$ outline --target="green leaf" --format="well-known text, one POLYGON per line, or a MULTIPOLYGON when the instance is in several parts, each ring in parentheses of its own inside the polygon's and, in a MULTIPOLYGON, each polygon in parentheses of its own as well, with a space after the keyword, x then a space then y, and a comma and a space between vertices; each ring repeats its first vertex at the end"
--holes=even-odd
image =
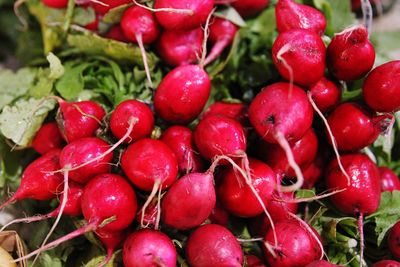
POLYGON ((222 18, 230 21, 240 27, 245 27, 246 25, 246 23, 237 11, 233 7, 229 6, 228 7, 214 13, 214 16, 222 18))
POLYGON ((74 65, 70 65, 66 66, 66 70, 64 75, 59 79, 55 86, 57 91, 64 99, 69 100, 73 99, 78 97, 79 95, 84 89, 83 71, 91 64, 86 63, 81 65, 76 66, 74 65))
POLYGON ((124 4, 126 5, 121 5, 117 7, 111 9, 106 13, 102 19, 102 21, 106 23, 113 24, 119 23, 125 10, 133 4, 124 4))
POLYGON ((59 58, 52 53, 50 52, 47 57, 47 59, 50 65, 50 71, 49 78, 52 79, 57 79, 61 77, 64 73, 64 68, 59 58))
POLYGON ((75 7, 73 15, 72 22, 79 25, 86 25, 92 22, 96 19, 96 17, 94 9, 90 7, 84 8, 79 7, 75 7))
POLYGON ((377 238, 377 243, 379 247, 387 232, 396 222, 400 220, 400 191, 394 191, 392 192, 383 192, 381 195, 381 200, 379 208, 376 212, 370 215, 365 218, 365 222, 373 222, 376 224, 375 231, 377 238))
POLYGON ((62 267, 63 265, 63 264, 60 259, 55 257, 51 257, 50 255, 45 252, 43 253, 41 253, 40 260, 40 266, 43 267, 62 267))
POLYGON ((35 99, 31 97, 28 101, 23 99, 17 101, 13 106, 5 106, 0 116, 0 130, 3 135, 18 145, 24 147, 28 146, 31 142, 37 131, 41 126, 49 111, 53 110, 55 106, 54 100, 35 99))
MULTIPOLYGON (((85 267, 96 267, 98 266, 105 260, 106 256, 101 256, 103 255, 95 257, 88 262, 84 265, 82 266, 85 267)), ((114 265, 115 253, 112 258, 110 260, 104 267, 113 267, 114 265)))
POLYGON ((0 69, 0 110, 6 105, 10 103, 15 99, 25 94, 33 84, 37 72, 33 69, 23 68, 14 73, 10 70, 6 69, 0 69))
POLYGON ((326 34, 329 36, 333 36, 334 33, 337 33, 342 31, 346 28, 356 23, 355 16, 351 9, 351 1, 326 0, 314 0, 316 7, 321 8, 325 15, 327 20, 327 25, 326 34))
POLYGON ((33 97, 38 98, 44 97, 49 95, 53 88, 54 80, 50 78, 49 79, 50 74, 50 70, 48 69, 38 69, 37 76, 38 82, 37 80, 36 84, 29 89, 29 95, 33 97))
POLYGON ((389 31, 385 32, 373 32, 370 39, 374 46, 377 54, 377 58, 375 64, 375 65, 379 65, 385 63, 389 61, 398 59, 400 56, 400 49, 398 45, 398 40, 400 40, 400 31, 389 31))
MULTIPOLYGON (((77 49, 81 52, 90 55, 105 55, 113 59, 122 63, 132 63, 143 67, 143 62, 140 50, 138 46, 131 44, 124 43, 109 39, 103 38, 89 31, 86 31, 82 34, 72 34, 68 35, 67 40, 68 44, 73 47, 77 49)), ((148 64, 150 68, 153 68, 155 61, 155 56, 151 53, 147 53, 148 64)))

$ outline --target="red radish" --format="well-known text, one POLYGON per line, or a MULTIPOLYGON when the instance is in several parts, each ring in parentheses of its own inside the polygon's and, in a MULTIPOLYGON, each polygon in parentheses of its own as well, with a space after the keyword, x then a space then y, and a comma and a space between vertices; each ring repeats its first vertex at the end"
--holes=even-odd
POLYGON ((263 11, 268 5, 270 1, 268 0, 234 0, 236 1, 232 1, 231 5, 239 12, 241 16, 246 18, 254 16, 263 11))
POLYGON ((194 65, 186 65, 177 67, 168 73, 162 80, 155 93, 154 100, 154 106, 156 111, 161 118, 169 122, 181 124, 186 124, 196 119, 203 109, 209 97, 211 88, 211 82, 208 75, 200 66, 194 65))
POLYGON ((230 157, 236 157, 244 155, 246 148, 246 137, 242 125, 235 120, 227 117, 214 115, 216 116, 209 116, 201 120, 194 131, 194 141, 201 155, 206 159, 210 160, 219 155, 226 155, 230 157))
POLYGON ((126 42, 130 41, 126 38, 120 25, 113 25, 104 36, 109 39, 111 39, 122 42, 126 42))
POLYGON ((337 148, 343 151, 353 151, 361 149, 373 143, 382 131, 383 133, 385 129, 385 122, 388 117, 387 115, 375 116, 370 112, 357 104, 348 102, 349 103, 344 103, 336 107, 332 112, 327 119, 329 125, 336 142, 337 148), (353 137, 357 135, 357 139, 353 137))
POLYGON ((172 30, 176 31, 193 29, 205 23, 214 6, 214 0, 200 0, 196 1, 190 0, 182 0, 178 1, 172 0, 154 0, 154 9, 171 9, 180 10, 183 12, 170 12, 164 11, 156 13, 156 17, 158 21, 162 27, 168 30, 172 30))
MULTIPOLYGON (((83 193, 83 189, 82 185, 73 182, 69 182, 69 187, 67 201, 63 210, 63 215, 74 216, 78 216, 82 214, 81 207, 81 197, 83 193)), ((21 218, 13 220, 4 225, 0 230, 0 233, 9 226, 16 223, 28 223, 45 220, 45 219, 57 217, 60 213, 61 205, 63 199, 63 195, 60 195, 60 205, 56 209, 45 215, 39 215, 26 218, 21 218)))
POLYGON ((52 199, 62 190, 63 178, 59 173, 53 172, 60 169, 59 160, 61 150, 55 149, 43 155, 29 164, 23 172, 20 185, 14 195, 2 204, 0 206, 0 210, 9 204, 16 201, 25 199, 46 200, 52 199))
POLYGON ((320 261, 315 261, 310 263, 307 265, 305 266, 308 267, 330 267, 341 266, 339 265, 331 264, 330 262, 323 260, 318 260, 320 261))
POLYGON ((91 6, 95 11, 97 13, 102 14, 106 14, 109 10, 125 4, 129 4, 132 2, 129 0, 109 0, 93 1, 94 0, 90 1, 91 6))
POLYGON ((209 266, 225 266, 240 267, 243 263, 243 253, 240 245, 233 234, 229 230, 222 226, 214 224, 209 224, 198 227, 190 236, 186 245, 186 258, 190 266, 196 267, 209 266))
POLYGON ((278 32, 282 33, 283 32, 293 29, 303 29, 312 31, 321 36, 324 34, 326 26, 326 20, 324 15, 318 10, 312 7, 302 4, 297 3, 292 0, 279 0, 275 7, 275 13, 278 32))
POLYGON ((287 83, 279 82, 281 83, 275 83, 264 88, 253 100, 249 107, 249 118, 251 123, 259 135, 268 142, 273 143, 277 143, 284 149, 290 166, 295 170, 297 181, 295 185, 280 189, 291 191, 295 190, 301 187, 303 183, 303 177, 300 169, 296 163, 290 147, 289 142, 294 142, 300 139, 308 130, 311 126, 313 117, 313 111, 305 93, 302 89, 294 85, 287 83))
MULTIPOLYGON (((304 266, 316 260, 320 259, 323 253, 314 236, 298 222, 293 220, 291 221, 282 221, 276 223, 276 231, 278 239, 278 245, 273 248, 276 254, 275 258, 268 249, 264 249, 264 253, 269 266, 274 267, 304 266)), ((265 242, 273 242, 273 234, 270 229, 265 236, 265 242)), ((313 234, 319 239, 319 235, 312 229, 313 234)))
POLYGON ((380 261, 375 263, 370 267, 400 267, 400 262, 399 262, 392 260, 382 260, 380 261))
POLYGON ((345 189, 347 190, 335 194, 330 197, 335 207, 344 213, 358 215, 358 225, 360 233, 360 261, 363 260, 364 239, 363 230, 363 215, 372 213, 376 211, 379 205, 381 196, 380 177, 378 167, 364 154, 356 153, 358 154, 349 154, 342 156, 341 160, 346 172, 350 177, 350 185, 340 169, 336 160, 334 160, 328 165, 326 176, 326 184, 328 189, 336 190, 337 189, 345 189))
POLYGON ((176 158, 174 154, 168 146, 160 141, 146 138, 138 141, 130 145, 125 152, 123 152, 121 160, 121 166, 123 170, 132 183, 138 188, 147 192, 152 190, 157 180, 163 189, 170 187, 176 180, 178 172, 178 166, 176 158))
POLYGON ((193 228, 203 223, 210 215, 216 203, 216 195, 213 182, 213 175, 208 172, 206 173, 191 173, 187 174, 181 178, 171 187, 163 198, 161 205, 162 217, 162 221, 168 226, 180 230, 185 230, 193 228))
POLYGON ((399 177, 390 169, 386 167, 379 167, 380 176, 381 180, 381 191, 387 191, 400 190, 400 184, 399 177))
POLYGON ((17 259, 17 261, 27 259, 44 251, 52 248, 83 234, 100 229, 107 231, 121 231, 127 228, 133 221, 135 217, 137 208, 136 194, 128 182, 121 176, 113 174, 103 174, 95 177, 84 187, 84 191, 82 197, 82 212, 87 224, 80 228, 70 233, 47 244, 23 257, 17 259))
POLYGON ((363 95, 365 101, 369 107, 376 111, 381 112, 397 112, 400 108, 400 60, 388 62, 377 67, 368 75, 364 82, 362 87, 363 95))
POLYGON ((224 209, 220 203, 220 202, 217 201, 208 219, 212 224, 219 224, 219 225, 227 227, 228 226, 230 217, 228 212, 224 209))
POLYGON ((161 35, 158 41, 157 46, 157 50, 163 60, 169 65, 174 66, 185 65, 194 63, 199 60, 202 52, 203 36, 203 30, 199 27, 191 30, 185 31, 164 31, 161 35))
POLYGON ((247 265, 244 266, 253 267, 266 267, 264 263, 263 263, 261 259, 254 255, 245 255, 245 257, 247 265))
POLYGON ((201 115, 201 119, 203 119, 207 117, 207 116, 218 115, 225 116, 238 121, 243 125, 247 125, 247 108, 244 104, 240 103, 217 102, 216 102, 215 102, 207 108, 207 110, 201 115))
POLYGON ((203 163, 201 158, 195 150, 195 148, 192 131, 189 128, 181 126, 170 126, 162 135, 160 140, 167 144, 174 153, 177 159, 179 166, 179 170, 181 173, 198 172, 203 169, 203 163))
POLYGON ((319 110, 322 112, 326 112, 333 108, 334 106, 338 104, 341 98, 341 89, 333 82, 323 77, 322 79, 308 89, 319 110))
POLYGON ((32 148, 36 150, 39 153, 43 155, 53 149, 59 149, 63 147, 64 145, 64 141, 58 128, 57 123, 53 122, 49 122, 51 123, 46 123, 42 125, 38 132, 36 134, 32 142, 32 148))
POLYGON ((159 28, 156 20, 152 12, 148 10, 141 6, 135 5, 130 7, 124 12, 120 22, 120 24, 126 38, 131 41, 137 43, 141 51, 142 57, 147 78, 150 87, 153 88, 154 87, 152 81, 147 61, 147 56, 145 50, 144 45, 153 43, 159 35, 159 28))
POLYGON ((320 36, 315 33, 308 30, 300 29, 293 29, 279 34, 272 47, 272 57, 274 64, 282 76, 286 79, 303 86, 310 86, 318 82, 323 77, 325 68, 325 46, 320 36))
POLYGON ((317 156, 317 158, 307 167, 303 170, 304 180, 303 188, 308 189, 309 189, 313 188, 319 179, 321 178, 325 165, 323 161, 323 158, 317 156))
POLYGON ((145 266, 152 266, 175 267, 176 265, 177 255, 176 250, 172 241, 169 237, 162 232, 148 229, 142 229, 129 235, 123 246, 123 258, 124 266, 128 267, 145 266))
POLYGON ((153 199, 149 205, 143 210, 143 206, 137 213, 137 215, 136 220, 143 225, 144 225, 144 228, 151 227, 153 227, 158 228, 159 218, 159 200, 157 199, 153 199))
MULTIPOLYGON (((292 177, 296 176, 292 168, 291 169, 288 163, 285 151, 278 145, 274 144, 268 143, 262 140, 258 147, 258 151, 260 158, 264 160, 275 172, 279 174, 283 174, 292 177)), ((311 127, 303 137, 291 145, 291 149, 295 160, 298 165, 302 168, 309 166, 316 156, 318 147, 318 140, 316 135, 314 131, 311 127)))
MULTIPOLYGON (((260 204, 259 201, 247 184, 245 178, 239 174, 233 169, 231 169, 223 175, 222 180, 218 186, 218 198, 225 209, 233 215, 241 217, 253 217, 263 213, 263 208, 260 204)), ((251 183, 260 196, 266 207, 268 208, 269 201, 272 199, 272 194, 276 185, 276 175, 270 167, 264 163, 256 159, 250 158, 249 161, 251 183)))
POLYGON ((86 183, 93 177, 97 175, 110 172, 113 154, 105 154, 109 148, 109 144, 101 139, 96 137, 90 137, 86 138, 83 138, 73 142, 64 147, 60 155, 60 164, 63 169, 64 170, 69 172, 69 178, 74 181, 80 183, 86 183), (94 157, 98 160, 93 161, 94 157))
POLYGON ((42 0, 42 3, 47 6, 53 8, 61 9, 62 8, 66 8, 68 4, 68 0, 42 0))
POLYGON ((216 59, 223 51, 227 47, 233 42, 235 36, 237 31, 238 31, 238 27, 230 21, 226 19, 215 17, 210 27, 209 40, 214 44, 209 54, 205 60, 204 64, 207 65, 216 59))
POLYGON ((391 229, 388 236, 388 241, 389 249, 391 253, 396 259, 400 259, 400 222, 397 222, 391 229))
POLYGON ((116 248, 125 240, 126 236, 126 231, 106 231, 101 228, 100 228, 95 231, 96 235, 104 245, 106 248, 107 255, 101 264, 100 264, 96 267, 101 267, 106 266, 106 265, 111 259, 116 248))
POLYGON ((327 49, 327 65, 329 70, 337 79, 345 81, 350 81, 359 79, 365 76, 370 71, 374 64, 375 58, 375 53, 374 48, 368 39, 368 31, 362 26, 356 26, 335 35, 327 49))
POLYGON ((59 99, 59 103, 60 107, 57 117, 58 126, 62 135, 67 142, 72 142, 85 137, 91 137, 95 135, 101 124, 101 122, 105 115, 104 109, 98 104, 96 102, 90 101, 72 102, 68 103, 63 100, 59 99))
POLYGON ((144 103, 137 100, 125 100, 119 104, 111 114, 110 123, 110 128, 114 136, 120 139, 125 135, 129 126, 129 121, 134 120, 134 124, 130 136, 124 141, 127 143, 150 136, 151 133, 154 127, 154 117, 152 112, 149 106, 144 103))

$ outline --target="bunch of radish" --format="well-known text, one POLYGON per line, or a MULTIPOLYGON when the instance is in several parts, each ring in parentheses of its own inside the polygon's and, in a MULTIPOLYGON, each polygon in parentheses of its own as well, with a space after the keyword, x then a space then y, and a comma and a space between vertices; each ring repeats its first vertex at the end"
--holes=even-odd
MULTIPOLYGON (((32 143, 32 148, 41 155, 27 166, 21 178, 21 186, 1 207, 27 198, 41 201, 59 198, 60 206, 47 214, 14 220, 2 228, 18 222, 32 222, 52 218, 56 221, 41 247, 18 260, 32 257, 92 230, 107 249, 107 256, 101 265, 106 265, 117 248, 121 247, 124 266, 176 266, 179 253, 183 253, 189 266, 266 266, 337 266, 324 259, 324 242, 318 232, 300 216, 295 215, 299 208, 297 203, 327 198, 342 215, 357 216, 360 236, 360 263, 364 261, 363 217, 376 211, 380 203, 381 191, 400 190, 399 178, 388 168, 379 166, 362 151, 393 126, 394 112, 400 110, 400 61, 392 61, 374 68, 375 52, 366 27, 357 25, 337 33, 326 47, 323 38, 327 20, 318 9, 290 0, 278 0, 275 9, 278 35, 272 47, 272 60, 282 79, 260 89, 250 103, 235 103, 219 101, 207 106, 212 88, 212 81, 206 66, 218 58, 231 43, 240 28, 229 20, 213 16, 213 9, 218 5, 231 5, 245 18, 257 15, 268 5, 268 1, 155 0, 152 7, 125 0, 87 2, 96 12, 98 20, 86 28, 96 31, 98 22, 110 9, 131 3, 124 12, 119 25, 114 25, 108 34, 110 38, 136 43, 141 48, 149 86, 154 90, 152 106, 133 98, 120 102, 107 117, 104 107, 94 101, 67 102, 56 97, 59 107, 57 115, 41 127, 32 143), (153 44, 163 63, 171 67, 157 87, 153 84, 145 52, 153 44), (87 223, 65 236, 48 242, 49 237, 63 215, 83 218, 87 223), (362 90, 363 100, 359 102, 341 102, 342 89, 339 84, 364 79, 362 90), (253 239, 246 240, 236 237, 230 230, 232 217, 245 219, 253 239), (313 188, 318 183, 327 191, 310 198, 296 198, 296 190, 313 188), (262 252, 257 255, 245 255, 240 242, 258 242, 262 252), (326 133, 317 133, 317 124, 322 122, 326 133), (153 134, 157 125, 162 128, 161 137, 153 134), (173 243, 173 234, 186 237, 173 243), (207 54, 207 41, 212 47, 207 54), (175 245, 183 242, 183 249, 175 245)), ((397 223, 389 236, 390 248, 396 260, 400 258, 400 227, 397 223)), ((43 0, 44 5, 54 8, 65 8, 68 2, 43 0)))

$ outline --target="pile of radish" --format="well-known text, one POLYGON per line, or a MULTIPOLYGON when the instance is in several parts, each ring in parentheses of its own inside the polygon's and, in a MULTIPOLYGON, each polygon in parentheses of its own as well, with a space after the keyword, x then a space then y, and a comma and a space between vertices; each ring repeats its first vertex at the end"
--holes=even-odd
MULTIPOLYGON (((400 110, 400 59, 376 66, 374 45, 369 40, 368 22, 350 26, 330 39, 323 37, 328 23, 324 14, 315 7, 290 0, 269 1, 265 0, 155 0, 152 5, 130 0, 103 0, 78 3, 95 10, 97 20, 83 27, 97 33, 102 18, 111 10, 125 5, 119 24, 114 24, 104 36, 118 41, 137 44, 141 49, 147 85, 153 92, 151 104, 133 98, 124 100, 110 110, 94 100, 67 101, 57 96, 49 96, 58 102, 57 114, 50 114, 31 142, 31 148, 37 152, 37 157, 24 170, 18 190, 1 205, 2 210, 14 202, 29 199, 40 201, 58 200, 58 206, 41 215, 16 219, 3 226, 2 231, 21 222, 34 224, 38 221, 54 219, 53 226, 41 246, 15 260, 36 259, 41 254, 79 236, 93 232, 107 252, 99 266, 111 266, 109 262, 129 267, 138 266, 261 266, 282 267, 343 266, 344 262, 332 261, 326 255, 331 246, 321 228, 314 229, 313 212, 326 208, 344 217, 357 220, 356 237, 351 248, 355 255, 348 266, 400 266, 400 221, 389 231, 387 239, 392 258, 377 260, 366 257, 368 234, 364 229, 364 219, 379 209, 382 192, 400 190, 399 177, 387 166, 379 166, 369 147, 380 138, 387 139, 396 123, 394 114, 400 110), (277 35, 269 54, 280 79, 257 89, 250 101, 213 100, 214 77, 208 67, 228 54, 241 27, 215 11, 227 6, 246 19, 253 19, 274 4, 277 35), (155 51, 166 71, 159 84, 154 83, 151 70, 147 64, 146 49, 155 51), (51 235, 61 221, 70 217, 84 219, 82 226, 61 237, 55 238, 51 235), (347 84, 360 83, 362 95, 359 99, 341 100, 347 84), (237 223, 246 228, 244 236, 234 230, 237 223)), ((66 9, 69 1, 41 0, 48 8, 66 9)))

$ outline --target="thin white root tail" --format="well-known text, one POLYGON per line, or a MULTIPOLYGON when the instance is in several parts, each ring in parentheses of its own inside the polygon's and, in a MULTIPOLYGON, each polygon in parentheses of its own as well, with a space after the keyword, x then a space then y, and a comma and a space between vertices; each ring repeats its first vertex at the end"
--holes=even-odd
POLYGON ((307 94, 309 100, 312 106, 317 113, 320 117, 324 124, 328 132, 336 158, 337 158, 338 165, 341 171, 346 178, 347 180, 347 186, 350 186, 351 179, 350 177, 345 170, 341 161, 340 155, 337 146, 336 140, 333 134, 328 122, 322 113, 319 109, 316 104, 312 98, 312 95, 310 91, 308 91, 307 94))
POLYGON ((360 212, 357 222, 359 230, 360 240, 360 267, 363 267, 364 257, 363 258, 364 250, 364 239, 363 222, 363 214, 361 213, 360 212))
POLYGON ((361 0, 361 4, 363 17, 363 23, 368 32, 368 36, 370 35, 372 28, 373 12, 371 4, 369 0, 361 0))
POLYGON ((212 16, 215 10, 215 7, 210 13, 207 18, 205 25, 203 29, 204 30, 203 34, 204 34, 203 38, 202 51, 201 58, 199 64, 199 65, 202 69, 205 65, 205 63, 207 52, 207 43, 209 35, 209 27, 212 16))
POLYGON ((280 188, 282 192, 293 192, 301 188, 304 182, 304 177, 300 168, 296 162, 291 148, 288 142, 285 137, 282 133, 278 131, 278 132, 275 133, 275 137, 278 143, 285 152, 288 162, 289 166, 294 170, 297 179, 295 183, 291 185, 287 186, 281 186, 280 188))
MULTIPOLYGON (((156 195, 161 186, 161 180, 156 180, 154 184, 151 192, 149 196, 143 206, 141 212, 141 226, 142 228, 146 228, 146 226, 144 224, 144 220, 145 212, 147 208, 150 204, 152 200, 156 195)), ((160 213, 159 209, 157 212, 160 213)), ((158 225, 157 226, 158 228, 158 225)))
POLYGON ((153 84, 151 76, 150 71, 148 64, 147 55, 144 46, 143 41, 142 34, 136 34, 136 39, 141 52, 143 62, 147 79, 150 87, 153 91, 154 89, 154 84, 153 84))
POLYGON ((293 68, 291 67, 283 57, 283 53, 284 54, 291 50, 290 44, 285 44, 278 52, 276 56, 278 60, 282 62, 283 65, 287 70, 289 74, 289 84, 290 82, 289 91, 289 97, 290 97, 293 90, 294 78, 293 68))
POLYGON ((148 6, 139 3, 135 0, 132 0, 133 3, 138 6, 150 11, 155 12, 168 12, 182 14, 194 15, 194 11, 190 9, 184 9, 166 8, 156 8, 158 9, 148 7, 148 6))

